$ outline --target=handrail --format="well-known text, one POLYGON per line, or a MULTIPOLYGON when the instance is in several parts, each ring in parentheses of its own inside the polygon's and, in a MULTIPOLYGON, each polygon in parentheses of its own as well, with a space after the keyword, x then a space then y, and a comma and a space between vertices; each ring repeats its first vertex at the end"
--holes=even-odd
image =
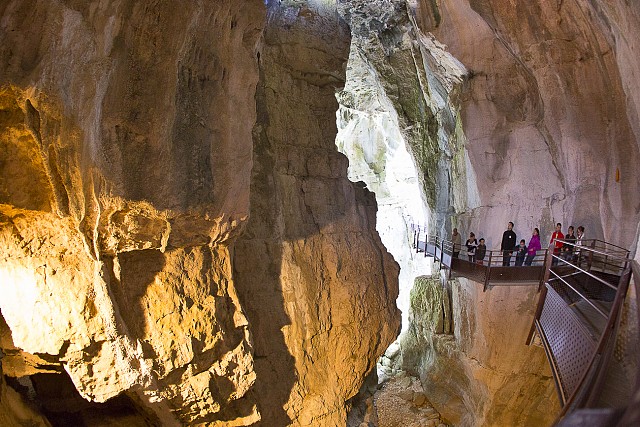
MULTIPOLYGON (((504 250, 492 249, 486 251, 484 261, 491 261, 491 265, 501 266, 504 250)), ((427 236, 427 242, 431 242, 437 246, 443 245, 448 251, 444 252, 451 256, 454 243, 450 240, 444 239, 434 235, 427 236)), ((542 249, 536 252, 536 255, 533 261, 536 262, 543 262, 546 255, 547 249, 542 249)), ((459 252, 460 254, 467 253, 465 244, 461 243, 460 245, 461 249, 459 252)), ((511 259, 512 267, 516 255, 511 254, 511 259)), ((515 247, 511 252, 516 252, 515 247)))
POLYGON ((610 312, 607 323, 601 335, 594 353, 576 389, 564 406, 559 416, 559 419, 565 416, 574 404, 580 405, 580 402, 576 402, 578 396, 587 394, 582 400, 589 400, 589 392, 594 388, 593 379, 590 383, 587 379, 600 376, 598 371, 602 368, 601 356, 612 335, 618 320, 618 316, 629 282, 630 272, 630 268, 627 268, 624 275, 620 279, 619 290, 616 294, 615 300, 610 312))
POLYGON ((586 249, 594 253, 607 256, 613 256, 626 261, 630 261, 629 257, 630 251, 626 249, 620 247, 600 240, 595 239, 587 240, 583 240, 581 245, 576 244, 576 241, 570 241, 563 239, 555 239, 555 241, 565 244, 573 246, 578 249, 586 249), (623 256, 615 255, 614 252, 602 252, 595 249, 595 245, 593 246, 587 246, 583 243, 587 242, 602 242, 608 245, 613 246, 622 250, 618 251, 626 254, 623 256))
MULTIPOLYGON (((588 303, 591 307, 595 309, 598 313, 599 314, 606 319, 608 315, 598 307, 591 302, 588 297, 584 295, 567 281, 552 270, 551 269, 551 273, 556 276, 556 278, 562 282, 567 286, 572 289, 575 293, 588 303)), ((556 280, 551 278, 548 282, 552 281, 550 280, 556 280)))
POLYGON ((518 259, 512 255, 508 257, 511 261, 509 266, 503 265, 504 257, 503 251, 491 250, 487 251, 483 260, 467 260, 463 253, 469 253, 463 250, 465 245, 461 245, 460 251, 456 251, 456 257, 453 251, 454 245, 452 241, 432 235, 427 237, 425 244, 425 256, 431 255, 444 266, 449 269, 449 278, 454 271, 459 275, 484 284, 483 291, 487 290, 491 284, 498 285, 524 281, 528 282, 541 283, 544 276, 544 267, 547 261, 548 250, 538 251, 527 265, 522 257, 519 264, 514 265, 513 259, 518 259))
MULTIPOLYGON (((619 424, 621 426, 633 426, 640 425, 640 412, 637 408, 637 403, 640 402, 640 369, 637 370, 636 375, 635 388, 633 392, 632 401, 628 406, 619 424)), ((630 263, 636 295, 637 319, 638 325, 640 325, 640 266, 637 261, 633 260, 630 263)), ((637 365, 640 367, 640 352, 636 353, 637 365)))
MULTIPOLYGON (((597 281, 610 288, 617 291, 617 287, 594 275, 589 271, 585 270, 580 267, 568 262, 568 261, 555 255, 552 255, 553 258, 561 261, 578 271, 587 275, 597 281)), ((553 273, 557 276, 557 275, 554 271, 553 273)))
MULTIPOLYGON (((576 365, 556 366, 556 359, 561 353, 554 354, 560 347, 552 348, 545 330, 545 325, 552 331, 558 327, 555 319, 556 313, 552 307, 557 307, 558 295, 554 294, 554 302, 549 312, 545 311, 543 324, 543 312, 548 295, 546 286, 542 288, 532 327, 526 343, 532 343, 534 333, 537 329, 540 336, 553 372, 559 398, 563 406, 558 421, 575 409, 582 407, 593 402, 601 390, 605 376, 604 372, 609 360, 622 305, 629 283, 633 262, 629 257, 629 251, 624 250, 624 257, 617 253, 603 252, 596 248, 594 239, 592 246, 574 245, 579 248, 587 263, 586 268, 553 253, 556 244, 551 244, 549 250, 549 260, 555 260, 570 269, 569 274, 557 269, 553 262, 548 263, 544 282, 552 289, 558 286, 571 290, 579 299, 584 301, 606 320, 604 328, 597 328, 598 337, 593 336, 595 346, 580 370, 580 376, 571 381, 571 367, 576 365), (596 305, 590 296, 584 292, 588 283, 597 283, 598 289, 609 289, 616 292, 610 308, 606 310, 596 305), (615 284, 595 274, 594 263, 596 267, 603 266, 607 277, 617 278, 615 284), (566 280, 570 277, 584 277, 588 280, 578 287, 566 280), (594 255, 604 255, 604 260, 594 259, 594 255), (569 381, 570 388, 565 390, 565 381, 569 381), (621 261, 622 265, 609 262, 621 261), (589 278, 596 282, 588 282, 589 278)), ((586 324, 579 321, 580 315, 575 313, 569 316, 578 316, 575 327, 581 330, 586 324)), ((640 373, 637 383, 640 387, 640 373)), ((611 247, 619 247, 603 242, 611 247)), ((571 260, 580 262, 581 258, 571 260)), ((574 300, 571 296, 567 303, 574 300)), ((567 304, 566 309, 572 312, 567 304)))

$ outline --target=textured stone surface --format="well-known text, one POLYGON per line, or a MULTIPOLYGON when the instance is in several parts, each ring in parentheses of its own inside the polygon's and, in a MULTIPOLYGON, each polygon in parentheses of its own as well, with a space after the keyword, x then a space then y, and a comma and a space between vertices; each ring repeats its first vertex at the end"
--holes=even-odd
POLYGON ((416 288, 412 291, 411 324, 409 329, 401 338, 401 365, 408 371, 419 375, 428 398, 447 421, 456 425, 472 426, 477 425, 497 426, 508 425, 548 425, 554 420, 559 409, 550 370, 542 347, 524 345, 535 309, 536 293, 533 287, 495 287, 484 293, 478 283, 461 279, 450 282, 451 301, 444 297, 440 279, 418 278, 416 288), (442 334, 441 319, 433 305, 451 311, 454 323, 451 333, 442 334))
POLYGON ((1 312, 11 333, 11 363, 4 364, 6 373, 13 376, 65 367, 79 393, 88 400, 103 402, 127 390, 165 425, 199 422, 249 423, 260 418, 254 400, 246 395, 255 380, 251 344, 231 273, 229 240, 249 214, 249 185, 255 108, 253 102, 258 73, 255 51, 264 18, 262 2, 208 2, 208 8, 201 4, 49 1, 4 1, 1 7, 0 82, 1 133, 0 210, 2 259, 0 263, 1 312))
MULTIPOLYGON (((371 193, 347 180, 347 160, 335 150, 335 91, 342 86, 350 36, 333 3, 296 2, 206 1, 193 3, 108 1, 29 1, 3 1, 0 8, 0 287, 1 329, 5 374, 16 377, 65 370, 82 398, 96 402, 110 401, 122 392, 146 414, 141 421, 163 424, 263 425, 340 425, 346 418, 346 405, 399 329, 399 313, 395 305, 398 268, 375 232, 376 203, 371 193)), ((91 418, 74 397, 67 406, 91 418)))
POLYGON ((383 242, 401 266, 398 305, 403 313, 403 329, 408 325, 409 291, 417 275, 430 273, 431 262, 407 243, 413 240, 415 227, 420 225, 422 241, 428 220, 437 216, 428 214, 438 209, 436 187, 441 186, 443 195, 450 183, 441 181, 441 172, 424 174, 418 166, 443 164, 455 139, 456 107, 448 101, 462 81, 464 67, 443 49, 441 45, 430 36, 424 34, 413 24, 407 9, 401 2, 368 2, 348 1, 342 3, 341 12, 351 24, 353 36, 350 51, 345 88, 339 93, 338 132, 336 144, 349 158, 349 178, 353 181, 363 181, 371 191, 375 192, 379 207, 378 228, 383 242))
MULTIPOLYGON (((0 3, 0 303, 4 374, 15 376, 65 370, 83 398, 104 402, 125 391, 131 400, 164 426, 181 423, 221 425, 264 424, 328 425, 344 423, 350 399, 398 329, 396 266, 375 232, 375 199, 369 191, 346 180, 347 160, 334 149, 336 93, 344 83, 351 31, 359 60, 366 64, 385 100, 370 93, 355 101, 345 90, 339 101, 353 111, 381 107, 390 112, 413 158, 434 231, 445 232, 453 225, 485 235, 492 249, 508 220, 515 220, 517 234, 527 236, 535 225, 547 236, 554 221, 587 225, 587 235, 629 246, 637 239, 639 212, 638 136, 639 14, 633 3, 533 2, 522 5, 501 0, 385 1, 340 1, 339 14, 333 2, 268 1, 135 2, 123 0, 77 1, 7 0, 0 3)), ((437 353, 402 353, 420 371, 422 382, 441 385, 428 397, 463 423, 538 423, 548 387, 538 387, 539 401, 527 401, 514 391, 522 374, 538 385, 542 362, 525 367, 520 346, 507 347, 505 357, 517 370, 503 366, 492 331, 497 317, 533 304, 525 290, 493 290, 485 296, 465 282, 452 294, 454 336, 446 335, 445 294, 433 291, 421 307, 431 309, 414 341, 421 346, 431 345, 437 353), (508 406, 534 408, 518 414, 503 409, 508 406), (524 302, 515 308, 499 299, 524 302)), ((375 176, 380 171, 381 143, 365 150, 375 176)), ((504 336, 517 335, 528 312, 504 336)), ((397 134, 382 137, 386 150, 397 134)))
MULTIPOLYGON (((351 22, 353 37, 347 85, 339 97, 341 104, 339 123, 342 129, 337 143, 350 157, 350 175, 366 181, 380 199, 396 197, 394 201, 407 214, 411 195, 393 186, 395 145, 406 145, 411 157, 404 163, 419 183, 429 217, 430 233, 445 233, 452 224, 474 214, 470 207, 480 206, 486 191, 498 191, 488 183, 485 170, 475 169, 470 155, 474 142, 466 139, 461 112, 474 76, 431 35, 421 32, 414 20, 425 18, 412 15, 403 2, 368 2, 350 1, 342 12, 351 22)), ((482 304, 489 295, 463 292, 451 296, 436 277, 433 281, 418 279, 412 290, 409 329, 400 339, 401 354, 391 347, 380 362, 379 375, 382 380, 404 369, 419 374, 429 397, 449 421, 466 425, 512 425, 548 423, 554 416, 553 388, 544 353, 523 346, 535 304, 535 295, 514 290, 516 302, 482 304), (523 335, 521 344, 501 341, 502 332, 486 324, 501 316, 518 325, 518 336, 523 335), (526 396, 514 398, 503 389, 506 383, 526 396), (535 365, 527 366, 526 361, 532 350, 536 356, 535 365), (492 351, 476 351, 479 341, 492 351), (545 412, 540 403, 552 405, 553 410, 545 412)), ((402 267, 410 265, 405 252, 397 251, 402 267)), ((480 217, 484 224, 492 224, 495 218, 480 217)), ((403 235, 404 251, 408 250, 409 237, 403 235)), ((499 299, 500 289, 491 296, 499 299)), ((401 227, 395 227, 395 234, 400 234, 401 227)), ((417 274, 406 269, 404 275, 417 274)))
POLYGON ((4 363, 4 359, 0 359, 3 363, 0 363, 0 425, 7 426, 38 426, 47 427, 51 426, 47 419, 41 415, 37 409, 33 407, 17 392, 12 388, 7 386, 4 376, 3 367, 4 363))
MULTIPOLYGON (((473 179, 466 180, 467 169, 465 164, 464 135, 460 127, 459 108, 456 101, 466 70, 462 64, 445 51, 444 47, 428 33, 424 33, 417 26, 404 0, 362 2, 358 0, 341 1, 341 12, 350 23, 353 32, 351 72, 354 77, 340 98, 344 114, 353 108, 362 116, 383 117, 399 129, 389 136, 395 144, 405 144, 411 158, 415 172, 409 173, 418 181, 423 203, 422 209, 411 209, 430 213, 428 218, 420 217, 414 219, 422 225, 428 221, 432 232, 444 231, 450 222, 453 211, 450 200, 454 185, 459 198, 467 194, 467 183, 473 184, 473 179), (454 170, 459 179, 452 181, 450 169, 454 170), (382 113, 391 109, 388 119, 382 113), (367 86, 364 79, 371 81, 367 86)), ((383 149, 356 134, 350 137, 362 140, 365 161, 377 177, 366 180, 384 196, 389 190, 384 171, 393 164, 380 155, 385 152, 388 156, 398 149, 383 149), (372 151, 379 156, 375 160, 365 154, 372 151), (369 144, 378 150, 365 149, 369 144)), ((396 194, 402 207, 411 194, 401 196, 396 194)), ((341 122, 357 122, 358 117, 352 118, 341 116, 341 122)), ((357 151, 352 160, 355 164, 358 160, 357 151)), ((351 168, 358 172, 363 166, 355 166, 351 168)), ((473 196, 474 188, 472 184, 468 190, 473 196)))
POLYGON ((486 235, 488 248, 498 247, 500 236, 508 221, 515 221, 517 234, 528 239, 534 226, 539 227, 544 241, 551 234, 554 223, 585 225, 588 238, 601 238, 623 246, 630 246, 634 241, 640 216, 640 175, 636 166, 639 160, 638 104, 639 90, 630 80, 637 81, 640 63, 638 35, 640 24, 638 8, 631 3, 602 4, 588 1, 554 2, 534 1, 523 5, 501 0, 448 0, 440 2, 417 1, 413 3, 417 19, 424 31, 431 31, 470 72, 470 78, 460 97, 463 127, 468 142, 466 149, 479 193, 475 203, 453 195, 453 204, 458 214, 458 228, 486 235))
POLYGON ((376 360, 396 337, 399 327, 399 313, 396 307, 398 266, 382 244, 375 230, 376 203, 372 193, 347 179, 347 159, 336 150, 335 91, 343 85, 350 38, 348 29, 330 4, 311 3, 304 5, 283 3, 269 6, 269 20, 260 54, 261 76, 257 97, 258 120, 254 133, 254 171, 252 183, 251 214, 246 234, 239 238, 235 251, 234 264, 241 297, 254 336, 257 374, 256 389, 266 425, 344 425, 346 420, 346 400, 357 393, 367 373, 374 369, 376 360))
POLYGON ((375 417, 376 425, 382 427, 434 427, 443 425, 442 420, 425 395, 420 381, 416 378, 402 376, 393 378, 383 384, 373 400, 376 413, 375 417))

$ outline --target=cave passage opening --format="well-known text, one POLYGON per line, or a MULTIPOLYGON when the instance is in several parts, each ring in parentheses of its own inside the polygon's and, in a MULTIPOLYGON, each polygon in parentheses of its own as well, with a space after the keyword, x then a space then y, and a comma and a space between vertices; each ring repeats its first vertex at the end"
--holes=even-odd
POLYGON ((339 150, 349 158, 348 178, 354 182, 364 182, 375 195, 378 207, 376 228, 384 245, 400 266, 399 281, 399 294, 396 303, 402 314, 402 333, 407 329, 409 320, 410 291, 417 276, 431 274, 432 259, 417 252, 413 245, 413 230, 417 225, 422 230, 428 230, 428 215, 420 191, 417 171, 402 134, 394 107, 381 101, 375 108, 345 104, 345 98, 365 103, 370 102, 365 98, 377 88, 366 86, 368 82, 350 77, 355 68, 363 65, 349 61, 347 75, 347 80, 344 90, 337 96, 340 104, 337 114, 338 133, 336 137, 336 144, 339 150))

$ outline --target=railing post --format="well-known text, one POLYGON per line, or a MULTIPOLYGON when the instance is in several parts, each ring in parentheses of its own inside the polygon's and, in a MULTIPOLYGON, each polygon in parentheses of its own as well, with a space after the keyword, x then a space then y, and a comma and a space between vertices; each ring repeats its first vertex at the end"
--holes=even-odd
POLYGON ((483 292, 487 292, 486 291, 488 287, 488 284, 490 280, 491 274, 492 257, 493 251, 491 250, 490 249, 489 254, 488 264, 486 272, 485 281, 483 289, 483 292))
POLYGON ((548 264, 549 260, 548 262, 549 248, 545 249, 544 257, 541 274, 539 280, 539 284, 538 293, 539 291, 540 293, 543 288, 544 284, 548 279, 550 274, 547 270, 547 266, 552 264, 548 264))
POLYGON ((550 275, 550 271, 552 263, 552 257, 553 251, 549 245, 549 248, 545 250, 545 260, 543 264, 543 270, 544 272, 543 279, 540 283, 539 288, 539 298, 538 303, 530 331, 526 341, 526 345, 530 345, 534 335, 536 328, 536 323, 539 319, 542 313, 542 312, 546 298, 547 290, 545 284, 549 279, 550 275))
POLYGON ((593 240, 591 244, 591 247, 592 251, 589 251, 589 254, 587 258, 587 271, 591 272, 591 269, 593 261, 593 256, 595 249, 596 240, 593 240))
POLYGON ((425 244, 424 253, 424 257, 427 257, 427 250, 429 242, 429 237, 427 232, 425 228, 425 244))
POLYGON ((531 328, 526 341, 526 345, 530 345, 532 341, 536 328, 536 322, 540 319, 546 298, 547 290, 546 286, 543 286, 540 292, 538 303, 532 324, 531 328))

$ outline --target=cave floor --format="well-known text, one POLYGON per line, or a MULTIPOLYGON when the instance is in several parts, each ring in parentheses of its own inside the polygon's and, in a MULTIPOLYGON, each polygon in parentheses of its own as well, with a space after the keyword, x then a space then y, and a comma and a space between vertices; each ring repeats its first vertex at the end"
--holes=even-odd
POLYGON ((440 415, 432 406, 424 392, 419 379, 402 374, 392 377, 379 386, 379 390, 374 395, 374 405, 376 410, 378 427, 442 427, 446 426, 440 415))

